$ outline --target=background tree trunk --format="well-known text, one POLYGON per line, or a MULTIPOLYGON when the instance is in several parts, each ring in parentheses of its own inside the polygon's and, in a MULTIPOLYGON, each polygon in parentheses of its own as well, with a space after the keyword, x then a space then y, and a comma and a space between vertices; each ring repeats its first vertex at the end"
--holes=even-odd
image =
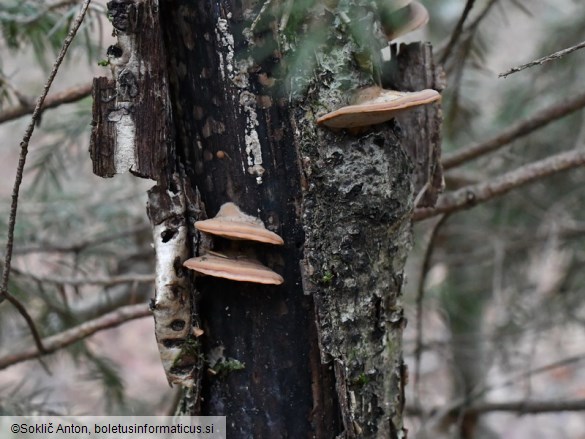
MULTIPOLYGON (((403 363, 401 339, 405 321, 400 301, 404 262, 409 250, 414 175, 415 187, 440 188, 441 177, 438 162, 439 122, 436 108, 418 110, 398 123, 393 121, 356 136, 316 127, 315 117, 347 103, 347 87, 371 85, 371 75, 353 66, 351 39, 331 25, 332 47, 319 53, 319 66, 309 77, 286 77, 307 87, 295 100, 285 90, 278 68, 290 61, 285 51, 277 50, 280 35, 268 32, 258 36, 244 30, 266 5, 245 2, 169 0, 161 3, 159 41, 158 6, 154 1, 111 1, 120 17, 129 17, 130 26, 121 26, 114 20, 123 54, 115 72, 117 100, 96 104, 92 156, 105 177, 122 170, 116 157, 120 142, 119 111, 130 106, 124 126, 134 126, 134 157, 154 157, 165 169, 136 172, 159 182, 150 195, 149 215, 154 226, 157 255, 157 296, 152 306, 157 322, 157 338, 170 381, 190 386, 180 408, 183 413, 227 415, 229 437, 349 437, 403 438, 402 416, 406 370, 403 363), (280 248, 245 242, 236 244, 239 249, 254 255, 285 278, 282 286, 262 286, 199 276, 194 285, 180 263, 189 255, 198 255, 210 247, 219 252, 234 246, 222 238, 211 241, 194 230, 193 220, 214 216, 224 202, 234 201, 243 211, 259 218, 286 241, 280 248), (119 88, 123 71, 135 71, 137 93, 133 96, 119 88), (408 146, 400 132, 423 132, 408 146), (153 108, 143 95, 155 94, 163 106, 153 108), (164 49, 154 52, 141 43, 143 38, 164 49), (202 328, 205 334, 198 339, 190 328, 202 328), (268 56, 259 57, 258 51, 272 46, 268 56), (155 136, 144 118, 156 125, 155 136), (143 74, 154 69, 158 76, 143 74)), ((426 70, 425 87, 436 87, 429 46, 412 45, 403 53, 420 56, 395 56, 390 71, 426 70)), ((317 18, 327 25, 334 18, 323 8, 317 18)), ((402 85, 390 74, 383 74, 383 85, 402 85)), ((101 81, 97 81, 93 99, 100 96, 101 81)), ((259 18, 278 21, 270 12, 259 18)))

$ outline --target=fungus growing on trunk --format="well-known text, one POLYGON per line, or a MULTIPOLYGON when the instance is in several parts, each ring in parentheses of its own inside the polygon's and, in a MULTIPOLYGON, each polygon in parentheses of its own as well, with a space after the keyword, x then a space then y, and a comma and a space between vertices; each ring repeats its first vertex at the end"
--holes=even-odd
POLYGON ((388 6, 381 8, 381 21, 382 27, 386 36, 389 41, 393 40, 403 35, 418 29, 427 24, 429 20, 429 15, 427 9, 420 3, 416 1, 412 1, 400 8, 396 8, 396 4, 392 3, 388 6))
POLYGON ((379 87, 373 86, 360 90, 356 95, 354 99, 354 105, 346 106, 332 112, 326 114, 317 119, 317 123, 332 128, 351 128, 364 127, 382 123, 391 119, 400 113, 416 107, 434 102, 440 99, 440 95, 437 91, 430 89, 414 92, 402 92, 390 90, 385 90, 379 87))
POLYGON ((278 245, 283 245, 284 241, 279 235, 266 229, 262 221, 259 219, 244 213, 233 202, 229 202, 222 205, 218 213, 214 218, 202 221, 195 222, 195 227, 199 230, 206 233, 217 235, 230 239, 243 240, 250 240, 278 245))
POLYGON ((199 273, 211 276, 224 278, 242 282, 248 282, 279 285, 283 283, 283 278, 278 274, 256 260, 242 257, 232 257, 224 255, 219 255, 207 254, 202 256, 189 259, 184 262, 184 266, 199 273))

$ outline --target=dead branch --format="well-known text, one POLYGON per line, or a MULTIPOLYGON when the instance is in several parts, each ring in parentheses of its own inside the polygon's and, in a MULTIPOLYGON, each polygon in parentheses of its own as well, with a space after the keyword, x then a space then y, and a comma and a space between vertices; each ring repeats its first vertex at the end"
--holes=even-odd
POLYGON ((476 145, 458 150, 454 153, 445 156, 442 162, 443 168, 446 170, 460 165, 474 159, 478 158, 496 150, 508 144, 517 139, 545 126, 550 123, 584 107, 585 107, 585 92, 572 99, 568 100, 564 100, 541 111, 530 117, 518 122, 494 137, 476 145))
POLYGON ((463 31, 463 27, 466 20, 473 7, 475 0, 467 0, 463 11, 456 25, 450 38, 448 43, 439 59, 439 63, 444 64, 451 54, 453 49, 455 46, 463 31))
POLYGON ((585 41, 584 41, 576 45, 556 52, 525 64, 513 68, 505 72, 498 75, 498 77, 507 77, 507 76, 537 65, 541 65, 548 62, 558 59, 579 49, 585 48, 585 41))
POLYGON ((100 235, 94 236, 71 243, 44 243, 36 245, 21 246, 13 251, 13 254, 44 253, 79 253, 89 248, 113 241, 142 233, 151 230, 150 225, 144 224, 123 229, 117 232, 106 235, 100 235))
POLYGON ((73 40, 82 22, 91 1, 92 0, 85 0, 78 15, 73 23, 72 27, 64 41, 63 45, 44 86, 43 91, 36 104, 31 120, 20 145, 21 149, 17 168, 15 181, 12 193, 12 199, 8 227, 8 234, 4 262, 4 270, 2 276, 2 281, 0 287, 0 303, 6 298, 15 306, 26 321, 34 338, 37 349, 40 353, 44 353, 44 347, 33 322, 23 305, 9 293, 7 289, 9 278, 14 240, 14 233, 20 186, 22 182, 24 168, 28 151, 28 146, 37 122, 41 114, 43 104, 50 88, 69 47, 73 40))
POLYGON ((477 404, 465 409, 466 413, 482 414, 497 411, 512 412, 516 412, 520 415, 527 414, 533 414, 569 411, 585 411, 585 400, 569 400, 567 401, 520 401, 493 403, 488 402, 477 404))
POLYGON ((4 369, 15 364, 52 353, 90 336, 97 332, 107 329, 115 327, 130 320, 144 317, 150 315, 150 311, 147 304, 140 304, 138 305, 131 305, 122 307, 114 311, 97 318, 84 323, 55 335, 44 338, 42 341, 45 348, 43 353, 32 347, 26 349, 20 352, 8 355, 0 358, 0 370, 4 369))
POLYGON ((555 155, 545 159, 526 165, 486 182, 466 187, 450 193, 445 194, 439 198, 437 205, 433 208, 416 208, 413 215, 413 221, 420 221, 440 214, 453 212, 469 208, 492 199, 527 184, 553 174, 585 164, 585 150, 578 149, 555 155))
POLYGON ((38 282, 62 285, 78 286, 87 285, 91 285, 112 286, 127 283, 149 283, 154 282, 155 276, 148 274, 139 274, 135 273, 124 275, 108 277, 93 277, 73 278, 54 276, 39 276, 29 273, 20 271, 19 275, 28 277, 38 282))
POLYGON ((419 278, 416 301, 416 344, 414 353, 415 369, 414 393, 417 403, 420 398, 420 377, 421 357, 423 350, 423 314, 424 286, 429 269, 436 241, 440 230, 449 218, 450 214, 444 214, 434 225, 431 231, 428 243, 426 248, 419 278))
MULTIPOLYGON (((61 92, 54 93, 46 97, 41 107, 41 110, 45 110, 49 108, 54 108, 67 103, 76 102, 90 95, 92 87, 92 83, 88 83, 69 88, 61 92)), ((21 104, 0 112, 0 124, 23 116, 34 112, 35 105, 21 102, 21 104)))

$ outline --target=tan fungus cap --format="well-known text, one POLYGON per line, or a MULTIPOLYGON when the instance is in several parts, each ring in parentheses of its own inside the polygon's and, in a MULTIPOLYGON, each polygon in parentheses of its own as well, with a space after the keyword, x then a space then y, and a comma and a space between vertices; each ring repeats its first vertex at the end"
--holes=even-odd
POLYGON ((242 257, 235 257, 219 256, 209 254, 189 259, 182 264, 190 269, 206 275, 234 280, 235 281, 277 285, 282 284, 284 280, 281 276, 262 264, 256 260, 242 257))
POLYGON ((222 205, 218 213, 214 218, 202 221, 195 222, 195 227, 199 230, 206 233, 222 236, 231 239, 250 240, 279 245, 283 245, 284 241, 279 235, 266 229, 266 228, 261 220, 252 216, 245 214, 233 202, 229 202, 222 205))
POLYGON ((369 87, 359 91, 354 101, 356 104, 343 107, 327 114, 317 119, 317 123, 332 128, 351 128, 369 126, 381 123, 389 120, 408 109, 422 105, 428 104, 439 100, 441 96, 437 91, 430 89, 414 92, 402 92, 382 89, 378 87, 369 87))
POLYGON ((388 25, 382 24, 384 29, 385 34, 388 40, 393 40, 399 37, 422 27, 428 23, 429 19, 429 14, 425 6, 417 1, 412 1, 411 3, 400 9, 396 10, 389 15, 388 25))

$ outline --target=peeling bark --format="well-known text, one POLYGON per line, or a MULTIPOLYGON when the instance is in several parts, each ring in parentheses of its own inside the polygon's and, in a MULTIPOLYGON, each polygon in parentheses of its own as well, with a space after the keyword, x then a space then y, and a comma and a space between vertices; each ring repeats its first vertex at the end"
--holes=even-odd
POLYGON ((155 322, 155 333, 162 362, 169 384, 180 384, 187 387, 198 385, 199 370, 201 366, 199 355, 200 347, 196 324, 192 317, 194 310, 192 287, 188 274, 181 263, 189 257, 190 247, 188 240, 188 226, 186 222, 186 205, 185 192, 178 177, 175 177, 174 190, 156 186, 149 191, 148 215, 151 220, 156 261, 155 298, 150 302, 155 322))
POLYGON ((108 57, 114 80, 109 82, 106 78, 95 78, 92 95, 94 100, 94 116, 90 147, 95 174, 104 177, 108 177, 129 171, 138 176, 159 181, 169 175, 168 158, 173 155, 170 127, 171 120, 166 68, 158 17, 158 2, 146 0, 112 0, 107 4, 118 43, 108 48, 108 57))

